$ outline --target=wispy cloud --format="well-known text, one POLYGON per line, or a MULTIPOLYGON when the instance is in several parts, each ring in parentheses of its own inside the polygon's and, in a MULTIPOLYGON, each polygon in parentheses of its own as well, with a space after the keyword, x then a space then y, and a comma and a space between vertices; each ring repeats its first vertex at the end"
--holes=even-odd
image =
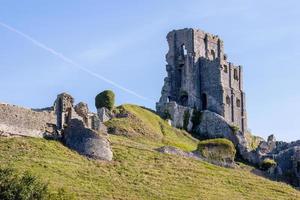
POLYGON ((25 39, 29 41, 34 45, 44 50, 57 57, 63 61, 71 66, 80 70, 88 74, 113 86, 120 89, 125 92, 141 99, 153 102, 154 101, 150 99, 139 94, 134 91, 123 86, 97 73, 92 71, 85 67, 79 64, 72 59, 66 56, 54 49, 49 47, 43 43, 37 40, 23 32, 5 23, 1 22, 0 21, 0 26, 1 26, 6 29, 19 35, 25 39))

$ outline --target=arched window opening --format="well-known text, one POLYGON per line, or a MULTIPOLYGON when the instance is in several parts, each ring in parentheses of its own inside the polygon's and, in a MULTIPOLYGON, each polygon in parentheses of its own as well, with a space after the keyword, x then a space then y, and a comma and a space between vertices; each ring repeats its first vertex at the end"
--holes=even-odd
POLYGON ((184 95, 180 97, 180 99, 181 105, 186 106, 188 105, 188 96, 186 95, 184 95))
POLYGON ((202 104, 202 110, 207 110, 208 106, 208 103, 207 96, 204 92, 201 96, 202 104))
POLYGON ((182 45, 181 46, 181 54, 184 56, 188 55, 187 54, 187 50, 184 44, 182 45))
POLYGON ((236 101, 236 106, 239 107, 241 106, 241 102, 240 99, 237 98, 236 101))
POLYGON ((184 106, 187 106, 188 104, 188 93, 185 91, 181 91, 180 94, 180 104, 184 106))
POLYGON ((171 101, 171 97, 169 95, 167 98, 167 102, 170 102, 171 101))
POLYGON ((229 96, 227 94, 226 99, 226 104, 230 105, 231 101, 229 96))

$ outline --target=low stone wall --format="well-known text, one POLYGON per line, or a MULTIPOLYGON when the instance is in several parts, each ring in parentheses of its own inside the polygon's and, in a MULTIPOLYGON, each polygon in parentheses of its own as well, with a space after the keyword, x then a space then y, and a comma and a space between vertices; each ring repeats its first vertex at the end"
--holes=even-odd
POLYGON ((0 103, 0 136, 11 136, 16 135, 23 136, 38 137, 42 137, 48 133, 52 133, 55 131, 56 121, 56 116, 54 112, 50 109, 46 109, 34 110, 7 104, 0 103))

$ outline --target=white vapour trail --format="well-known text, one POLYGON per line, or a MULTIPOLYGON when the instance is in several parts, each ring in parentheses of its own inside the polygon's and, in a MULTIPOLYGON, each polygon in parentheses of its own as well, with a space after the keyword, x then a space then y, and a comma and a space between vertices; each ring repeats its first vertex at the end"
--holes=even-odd
POLYGON ((113 81, 104 77, 103 76, 88 69, 82 66, 71 59, 65 56, 52 48, 51 48, 40 42, 28 35, 6 24, 2 22, 0 22, 0 26, 1 26, 21 36, 31 42, 36 46, 56 56, 65 62, 76 68, 81 70, 92 76, 96 77, 96 78, 106 82, 124 91, 141 99, 150 101, 153 102, 148 98, 143 96, 129 89, 124 87, 113 81))

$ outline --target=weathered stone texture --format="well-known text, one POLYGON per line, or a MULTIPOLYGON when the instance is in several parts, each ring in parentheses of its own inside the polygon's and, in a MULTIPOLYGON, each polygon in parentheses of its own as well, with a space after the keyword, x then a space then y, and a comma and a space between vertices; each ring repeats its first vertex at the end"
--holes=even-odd
POLYGON ((172 126, 180 128, 185 128, 189 131, 191 130, 193 125, 191 121, 191 117, 193 114, 193 109, 179 105, 175 102, 170 102, 170 103, 166 105, 166 109, 168 112, 172 117, 172 118, 170 121, 172 126), (184 121, 187 120, 186 128, 185 126, 184 121), (188 119, 187 119, 184 118, 186 117, 188 112, 188 119))
POLYGON ((111 161, 113 156, 108 140, 106 138, 99 135, 94 131, 91 129, 85 127, 82 121, 81 121, 77 119, 72 119, 69 123, 67 128, 64 131, 63 139, 66 145, 70 148, 75 150, 79 153, 86 156, 96 159, 100 159, 104 160, 111 161))
POLYGON ((105 126, 100 127, 102 120, 108 120, 102 117, 100 120, 97 114, 89 111, 87 104, 81 102, 75 106, 73 106, 74 100, 72 96, 66 93, 63 93, 58 95, 53 107, 42 109, 28 109, 6 104, 0 104, 0 136, 17 136, 42 137, 56 139, 61 139, 62 135, 67 146, 77 151, 81 154, 97 159, 110 160, 112 159, 112 154, 108 140, 105 138, 97 135, 97 131, 106 132, 105 126))
POLYGON ((236 144, 237 144, 237 139, 236 141, 235 135, 229 125, 222 116, 210 111, 203 111, 201 114, 201 119, 200 123, 196 128, 197 137, 208 139, 221 138, 226 138, 232 141, 236 144))
POLYGON ((247 125, 245 103, 245 95, 243 91, 242 84, 243 75, 241 66, 236 66, 227 61, 227 57, 224 52, 223 41, 217 36, 199 30, 187 29, 176 30, 169 32, 167 38, 169 50, 166 56, 167 65, 166 67, 167 73, 162 90, 161 97, 157 105, 157 109, 158 113, 163 114, 167 108, 170 108, 169 103, 174 101, 179 105, 199 110, 209 110, 223 116, 227 122, 238 126, 242 132, 247 131, 247 125))
POLYGON ((169 146, 164 146, 159 148, 155 150, 159 151, 158 152, 167 154, 176 155, 184 157, 199 159, 200 159, 199 156, 198 156, 192 152, 187 152, 175 147, 169 146))
POLYGON ((82 117, 83 120, 86 126, 91 126, 89 122, 89 112, 88 105, 85 103, 81 102, 77 104, 77 106, 76 104, 74 108, 76 113, 81 117, 82 117))
POLYGON ((204 161, 217 165, 224 167, 228 167, 232 168, 235 167, 235 162, 231 159, 222 161, 211 159, 206 158, 200 154, 199 153, 198 151, 191 152, 187 152, 175 147, 169 146, 165 146, 155 149, 157 151, 161 153, 173 155, 189 158, 191 158, 204 161))
POLYGON ((97 114, 99 118, 100 122, 105 122, 111 119, 112 117, 111 111, 108 109, 104 107, 97 109, 97 114))
POLYGON ((0 104, 0 135, 10 136, 13 135, 27 136, 36 137, 42 137, 46 134, 50 134, 55 132, 56 121, 56 117, 54 111, 43 110, 37 111, 16 106, 7 104, 0 104))

